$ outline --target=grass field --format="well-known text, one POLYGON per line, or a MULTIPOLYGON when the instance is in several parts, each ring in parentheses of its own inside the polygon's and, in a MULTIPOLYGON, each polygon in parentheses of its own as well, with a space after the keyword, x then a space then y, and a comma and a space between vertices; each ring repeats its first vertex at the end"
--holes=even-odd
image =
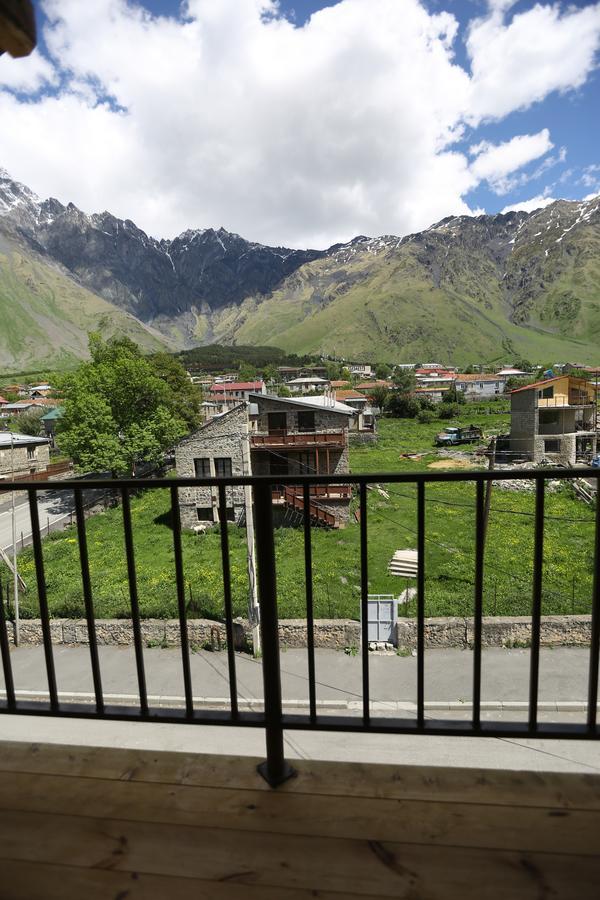
MULTIPOLYGON (((426 487, 426 615, 468 615, 472 613, 474 554, 474 485, 442 482, 426 487)), ((528 615, 531 609, 534 494, 493 488, 486 554, 484 612, 489 615, 528 615)), ((547 492, 543 613, 590 612, 593 539, 593 512, 573 496, 568 486, 547 492)), ((157 488, 132 499, 132 509, 140 601, 143 616, 171 618, 177 616, 168 492, 157 488)), ((387 565, 395 549, 416 548, 416 487, 412 484, 382 486, 385 494, 374 488, 368 494, 369 581, 371 593, 400 593, 407 583, 387 574, 387 565)), ((359 529, 353 517, 345 530, 312 530, 315 612, 317 617, 359 617, 359 529)), ((129 607, 120 506, 91 518, 87 523, 90 565, 97 617, 128 617, 129 607)), ((421 424, 414 420, 381 420, 378 445, 350 451, 352 472, 419 472, 439 459, 431 442, 441 423, 421 424), (424 453, 419 460, 402 455, 424 453)), ((182 534, 189 616, 221 616, 223 599, 219 533, 215 530, 200 537, 182 534)), ((83 616, 76 534, 72 528, 44 539, 44 549, 49 602, 53 616, 83 616)), ((303 617, 305 613, 302 529, 281 528, 275 534, 280 617, 303 617)), ((245 530, 229 526, 234 614, 245 615, 247 599, 245 530)), ((500 404, 490 404, 493 414, 477 413, 472 406, 463 411, 460 422, 481 424, 487 434, 507 430, 507 416, 500 404)), ((33 554, 26 550, 20 557, 20 569, 29 587, 21 603, 23 616, 37 616, 33 554)), ((482 458, 473 455, 472 466, 482 466, 482 458)), ((406 614, 416 614, 412 602, 406 614)))

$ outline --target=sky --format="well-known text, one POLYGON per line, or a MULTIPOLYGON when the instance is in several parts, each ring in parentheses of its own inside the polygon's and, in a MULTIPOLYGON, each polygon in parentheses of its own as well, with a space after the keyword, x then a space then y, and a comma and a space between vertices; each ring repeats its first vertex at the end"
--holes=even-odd
POLYGON ((89 213, 107 210, 132 221, 156 238, 171 238, 189 228, 223 227, 252 240, 274 245, 323 248, 359 235, 406 234, 421 230, 446 216, 536 208, 558 198, 581 199, 600 193, 600 3, 491 0, 104 0, 40 0, 36 4, 39 47, 28 59, 0 58, 0 166, 43 197, 54 196, 89 213))

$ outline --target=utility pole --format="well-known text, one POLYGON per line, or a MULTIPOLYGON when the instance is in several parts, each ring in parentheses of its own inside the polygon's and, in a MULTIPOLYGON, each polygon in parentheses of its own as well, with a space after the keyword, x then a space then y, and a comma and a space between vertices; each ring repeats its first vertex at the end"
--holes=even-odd
POLYGON ((11 429, 11 473, 12 487, 11 498, 12 520, 12 540, 13 562, 13 593, 15 624, 14 625, 14 634, 15 646, 19 646, 20 632, 19 605, 19 581, 17 565, 16 515, 15 504, 14 475, 15 477, 14 458, 14 436, 11 429))
MULTIPOLYGON (((488 522, 491 504, 491 499, 493 483, 491 479, 487 481, 485 497, 483 521, 483 544, 485 549, 485 541, 487 532, 488 522)), ((492 471, 495 467, 496 437, 492 437, 488 453, 489 453, 488 460, 489 460, 488 469, 492 471)))
MULTIPOLYGON (((248 608, 248 616, 252 630, 253 644, 253 653, 255 657, 261 652, 260 631, 260 623, 256 569, 253 498, 251 486, 247 485, 244 488, 245 519, 247 550, 247 565, 249 589, 248 608)), ((243 475, 252 475, 250 447, 250 423, 246 422, 242 436, 242 457, 243 475)))

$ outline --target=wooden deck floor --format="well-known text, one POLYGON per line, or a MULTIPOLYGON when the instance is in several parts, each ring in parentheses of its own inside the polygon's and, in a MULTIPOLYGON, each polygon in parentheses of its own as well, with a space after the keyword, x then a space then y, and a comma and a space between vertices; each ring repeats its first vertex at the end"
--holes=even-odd
POLYGON ((288 900, 392 897, 419 900, 546 898, 595 898, 600 894, 600 776, 350 764, 298 761, 296 777, 273 792, 256 773, 254 759, 127 750, 0 743, 0 897, 4 900, 114 900, 206 898, 213 900, 288 900))

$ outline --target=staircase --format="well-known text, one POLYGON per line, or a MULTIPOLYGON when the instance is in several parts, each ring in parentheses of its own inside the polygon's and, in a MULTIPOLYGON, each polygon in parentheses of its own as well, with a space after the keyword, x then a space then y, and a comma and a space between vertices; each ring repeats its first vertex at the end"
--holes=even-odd
MULTIPOLYGON (((339 526, 339 521, 333 514, 326 510, 311 499, 309 506, 309 515, 312 524, 316 526, 338 528, 339 526)), ((304 513, 304 500, 303 493, 299 492, 298 488, 286 486, 283 493, 283 501, 286 508, 304 513)))

